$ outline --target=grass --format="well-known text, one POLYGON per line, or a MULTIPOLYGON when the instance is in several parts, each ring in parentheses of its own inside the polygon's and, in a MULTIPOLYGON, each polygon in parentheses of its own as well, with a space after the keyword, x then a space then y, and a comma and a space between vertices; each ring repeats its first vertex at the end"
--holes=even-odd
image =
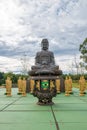
MULTIPOLYGON (((73 87, 75 88, 79 88, 79 81, 74 81, 72 84, 73 87)), ((87 88, 87 80, 86 82, 86 90, 87 88)))
POLYGON ((74 88, 79 88, 79 83, 77 82, 73 82, 72 85, 74 88))

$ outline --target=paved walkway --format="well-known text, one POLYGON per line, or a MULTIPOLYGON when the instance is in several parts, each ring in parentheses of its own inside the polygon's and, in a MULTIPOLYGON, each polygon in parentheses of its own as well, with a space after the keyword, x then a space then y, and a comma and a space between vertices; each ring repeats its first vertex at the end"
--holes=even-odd
POLYGON ((6 95, 4 95, 5 91, 5 88, 0 88, 0 130, 87 130, 87 95, 86 95, 83 97, 79 97, 79 93, 77 89, 74 89, 74 94, 68 97, 67 97, 63 94, 56 95, 58 96, 52 99, 55 103, 55 105, 51 106, 40 106, 36 104, 37 100, 37 98, 29 94, 27 94, 27 97, 22 97, 19 95, 17 95, 17 89, 13 88, 12 91, 12 97, 6 97, 6 95))

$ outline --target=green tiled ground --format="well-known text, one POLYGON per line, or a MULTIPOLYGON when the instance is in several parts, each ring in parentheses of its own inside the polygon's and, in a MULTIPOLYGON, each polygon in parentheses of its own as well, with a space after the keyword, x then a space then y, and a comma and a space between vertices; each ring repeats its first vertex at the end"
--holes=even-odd
POLYGON ((57 95, 53 100, 55 104, 52 106, 40 106, 36 104, 37 100, 37 98, 29 94, 27 94, 27 97, 21 97, 21 95, 17 95, 17 89, 13 88, 12 91, 12 97, 6 97, 6 95, 4 95, 6 89, 2 88, 0 90, 0 130, 87 130, 87 94, 83 97, 81 97, 80 98, 78 89, 73 89, 74 93, 75 94, 71 95, 68 97, 67 97, 63 94, 65 93, 57 95))

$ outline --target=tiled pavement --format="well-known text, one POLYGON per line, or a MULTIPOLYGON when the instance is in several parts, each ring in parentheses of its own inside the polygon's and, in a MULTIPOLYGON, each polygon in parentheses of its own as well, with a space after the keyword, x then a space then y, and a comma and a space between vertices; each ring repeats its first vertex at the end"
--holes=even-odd
POLYGON ((37 100, 37 98, 32 96, 33 95, 27 94, 27 96, 25 97, 20 96, 22 95, 17 95, 17 89, 13 88, 12 91, 12 97, 6 97, 6 95, 4 95, 5 91, 5 88, 1 88, 0 91, 0 130, 87 130, 87 93, 84 97, 80 97, 79 95, 79 91, 77 89, 73 89, 74 94, 67 97, 63 94, 65 93, 60 94, 53 98, 53 102, 56 103, 52 106, 40 106, 36 104, 37 100))

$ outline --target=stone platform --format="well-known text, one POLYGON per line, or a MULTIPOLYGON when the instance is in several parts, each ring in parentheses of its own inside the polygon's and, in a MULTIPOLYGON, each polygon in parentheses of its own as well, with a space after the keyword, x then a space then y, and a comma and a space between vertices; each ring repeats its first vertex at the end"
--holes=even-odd
POLYGON ((36 104, 37 100, 38 99, 29 94, 27 94, 27 97, 22 97, 21 95, 17 95, 17 89, 15 88, 12 89, 12 97, 5 97, 7 96, 3 94, 5 93, 5 88, 0 88, 0 130, 87 130, 87 94, 83 97, 81 97, 80 98, 78 89, 73 88, 74 94, 67 97, 63 94, 65 93, 60 94, 53 98, 53 100, 55 104, 51 106, 40 106, 36 104))

